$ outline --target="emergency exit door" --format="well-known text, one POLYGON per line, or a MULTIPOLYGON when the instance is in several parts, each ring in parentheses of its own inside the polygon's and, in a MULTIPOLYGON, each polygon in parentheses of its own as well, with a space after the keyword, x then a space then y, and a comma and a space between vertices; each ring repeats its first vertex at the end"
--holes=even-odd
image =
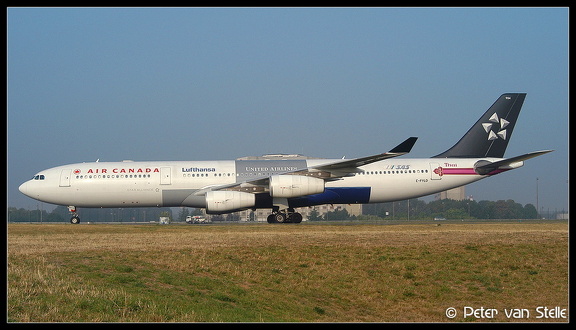
POLYGON ((70 186, 70 182, 71 170, 69 169, 65 169, 61 171, 59 187, 68 187, 70 186))
POLYGON ((161 181, 160 184, 163 185, 170 185, 171 183, 171 168, 169 167, 162 167, 160 170, 161 177, 161 181))

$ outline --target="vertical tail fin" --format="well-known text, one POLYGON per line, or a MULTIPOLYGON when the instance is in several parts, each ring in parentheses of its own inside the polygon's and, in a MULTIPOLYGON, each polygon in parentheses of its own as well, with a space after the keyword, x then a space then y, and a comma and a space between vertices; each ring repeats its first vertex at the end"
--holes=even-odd
POLYGON ((475 158, 488 157, 503 158, 508 143, 526 95, 526 93, 508 93, 500 96, 496 101, 454 146, 441 154, 434 156, 434 158, 475 158))

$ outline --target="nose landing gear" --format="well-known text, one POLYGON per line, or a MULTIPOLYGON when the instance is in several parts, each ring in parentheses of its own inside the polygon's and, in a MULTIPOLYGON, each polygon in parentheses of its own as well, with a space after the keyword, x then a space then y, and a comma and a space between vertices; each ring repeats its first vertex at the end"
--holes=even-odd
POLYGON ((72 216, 70 220, 71 223, 74 224, 79 224, 80 222, 80 218, 78 214, 76 212, 76 207, 74 206, 68 206, 68 209, 72 216))

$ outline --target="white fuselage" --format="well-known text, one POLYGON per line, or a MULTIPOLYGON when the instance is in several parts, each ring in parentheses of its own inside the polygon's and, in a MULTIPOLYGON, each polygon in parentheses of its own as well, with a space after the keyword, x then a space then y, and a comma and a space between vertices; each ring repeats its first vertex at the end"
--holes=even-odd
MULTIPOLYGON (((183 206, 199 208, 207 207, 205 197, 197 192, 210 187, 224 185, 284 173, 296 169, 331 163, 338 160, 320 159, 308 159, 296 161, 268 160, 252 161, 237 160, 227 161, 161 161, 139 162, 99 162, 71 164, 52 168, 42 171, 20 186, 20 191, 30 197, 45 202, 61 205, 73 205, 77 207, 172 207, 183 206)), ((360 172, 334 181, 326 182, 324 193, 289 199, 290 207, 296 207, 332 203, 378 203, 420 197, 474 182, 489 175, 478 175, 473 169, 479 158, 430 158, 428 159, 389 159, 359 167, 360 172)), ((497 161, 502 159, 482 158, 482 160, 497 161)), ((256 209, 270 205, 255 205, 256 209)))

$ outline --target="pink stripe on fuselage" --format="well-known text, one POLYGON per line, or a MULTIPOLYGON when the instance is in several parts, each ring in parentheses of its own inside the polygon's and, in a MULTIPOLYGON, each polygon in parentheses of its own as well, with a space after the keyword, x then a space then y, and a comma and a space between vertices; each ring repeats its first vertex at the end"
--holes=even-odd
MULTIPOLYGON (((447 168, 443 167, 442 170, 442 174, 445 175, 477 175, 479 174, 475 172, 473 168, 447 168)), ((498 174, 502 172, 508 171, 508 169, 497 169, 487 174, 488 175, 493 175, 498 174)))
POLYGON ((445 175, 477 175, 473 168, 444 168, 446 167, 442 168, 442 173, 445 175))

